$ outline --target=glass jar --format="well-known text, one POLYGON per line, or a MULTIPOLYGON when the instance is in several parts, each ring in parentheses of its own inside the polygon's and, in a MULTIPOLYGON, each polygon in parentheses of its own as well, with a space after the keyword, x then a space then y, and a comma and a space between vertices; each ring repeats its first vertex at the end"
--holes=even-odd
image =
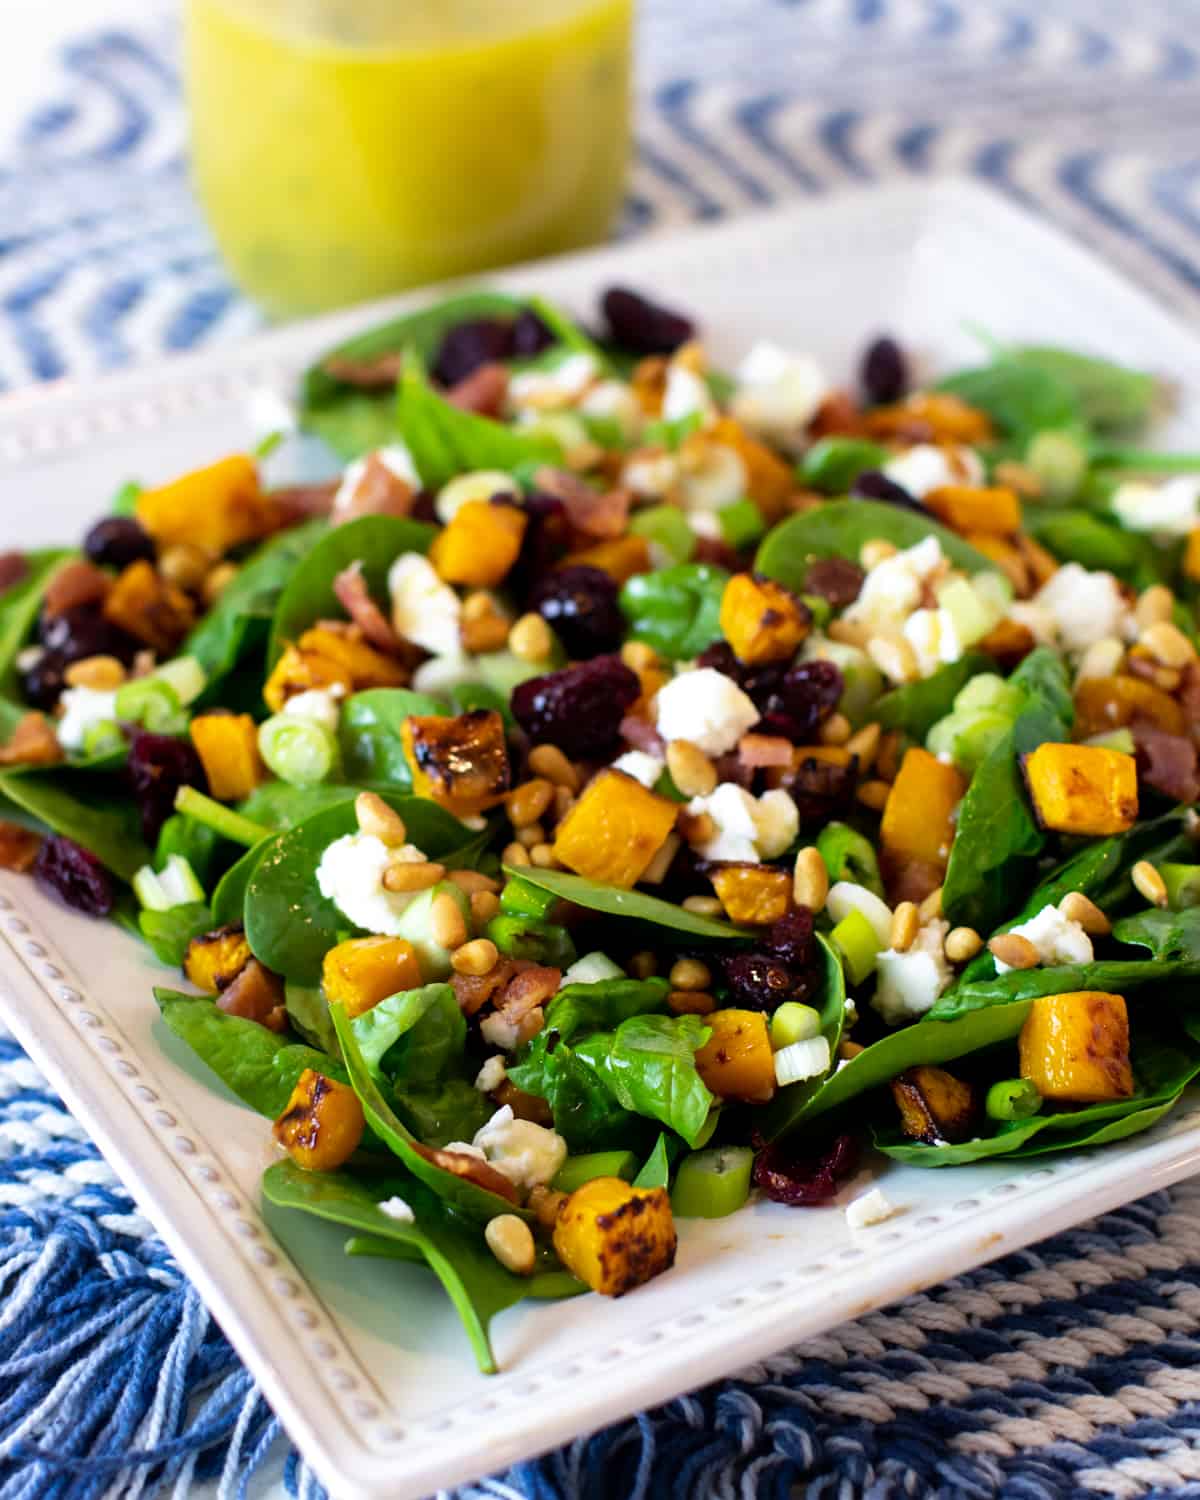
POLYGON ((184 0, 194 177, 209 222, 236 280, 273 315, 299 314, 374 297, 409 286, 585 245, 605 236, 620 201, 628 153, 632 0, 184 0))

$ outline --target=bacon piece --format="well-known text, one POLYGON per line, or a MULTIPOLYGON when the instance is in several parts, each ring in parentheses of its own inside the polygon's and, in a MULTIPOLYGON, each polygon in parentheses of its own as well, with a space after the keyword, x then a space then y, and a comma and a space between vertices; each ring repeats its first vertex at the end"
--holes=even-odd
POLYGON ((109 592, 111 581, 108 575, 88 562, 77 560, 65 564, 48 583, 43 599, 43 613, 49 617, 59 616, 70 609, 103 601, 109 592))
POLYGON ((250 959, 229 985, 218 994, 214 1003, 227 1014, 255 1022, 274 1032, 286 1030, 287 1020, 283 980, 255 959, 250 959))
POLYGON ((619 732, 622 738, 632 747, 660 757, 665 755, 665 744, 654 725, 648 720, 635 715, 627 715, 620 721, 619 732))
POLYGON ((0 594, 23 580, 28 575, 29 569, 28 562, 24 554, 18 551, 0 552, 0 594))
POLYGON ((473 1016, 506 986, 510 979, 519 971, 518 962, 510 959, 501 959, 487 974, 476 976, 454 973, 450 981, 460 1008, 467 1017, 473 1016))
POLYGON ((322 367, 325 373, 342 384, 366 391, 384 391, 395 386, 402 368, 402 354, 398 352, 389 352, 367 358, 358 358, 346 355, 331 354, 325 360, 322 367))
POLYGON ((859 436, 864 430, 863 415, 853 398, 846 391, 832 391, 822 402, 808 428, 810 436, 815 439, 833 435, 848 436, 859 436))
POLYGON ((697 564, 706 564, 723 568, 732 572, 738 571, 742 565, 735 549, 727 542, 719 538, 701 536, 697 539, 692 561, 697 564))
POLYGON ((398 654, 402 651, 402 643, 392 626, 369 594, 360 559, 356 560, 335 577, 333 585, 334 594, 370 644, 386 652, 398 654))
POLYGON ((33 866, 42 843, 40 835, 18 824, 5 820, 0 820, 0 868, 20 873, 26 872, 33 866))
POLYGON ((513 977, 497 1002, 497 1007, 512 1022, 520 1021, 532 1010, 548 1001, 557 991, 561 984, 562 972, 558 968, 534 965, 513 977))
POLYGON ((496 417, 501 413, 507 392, 509 379, 507 369, 500 363, 485 363, 447 389, 444 394, 447 401, 459 409, 490 417, 496 417))
POLYGON ((1188 738, 1141 724, 1135 724, 1132 729, 1135 745, 1138 780, 1176 802, 1190 804, 1200 798, 1200 775, 1196 745, 1188 738))
POLYGON ((399 477, 375 454, 369 454, 365 460, 361 474, 352 491, 344 496, 340 487, 335 498, 331 519, 335 525, 369 515, 383 515, 406 516, 411 512, 417 493, 409 484, 399 477))
POLYGON ((514 1203, 520 1200, 517 1187, 510 1179, 482 1159, 466 1152, 432 1148, 415 1141, 411 1144, 414 1150, 435 1166, 514 1203))
POLYGON ((268 497, 280 516, 284 526, 293 525, 307 519, 330 515, 339 486, 337 480, 321 484, 289 486, 271 491, 268 497))
POLYGON ((543 465, 534 476, 537 489, 560 500, 565 508, 569 527, 583 540, 611 539, 625 534, 633 495, 622 487, 600 492, 571 472, 543 465))
POLYGON ((30 711, 21 718, 9 740, 0 749, 0 765, 49 765, 57 763, 64 759, 64 752, 48 719, 40 712, 30 711))

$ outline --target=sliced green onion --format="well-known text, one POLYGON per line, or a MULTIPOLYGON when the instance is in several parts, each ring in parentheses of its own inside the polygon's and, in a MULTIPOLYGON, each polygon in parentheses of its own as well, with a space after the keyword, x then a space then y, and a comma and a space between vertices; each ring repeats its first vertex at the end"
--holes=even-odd
POLYGON ((987 605, 995 609, 998 619, 1005 617, 1014 598, 1014 588, 1007 576, 996 570, 988 569, 974 574, 970 581, 975 594, 987 605))
POLYGON ((775 1082, 782 1089, 795 1083, 823 1077, 829 1070, 832 1059, 830 1044, 825 1036, 818 1035, 804 1040, 797 1041, 774 1053, 775 1082))
POLYGON ((84 733, 82 749, 86 757, 98 757, 125 748, 125 739, 120 726, 115 720, 106 720, 90 725, 84 733))
POLYGON ((332 732, 317 721, 281 712, 269 718, 260 725, 258 731, 258 748, 263 760, 270 770, 283 781, 295 786, 312 786, 327 779, 338 763, 338 740, 332 732))
POLYGON ((1135 754, 1136 746, 1132 732, 1128 727, 1121 727, 1089 737, 1082 742, 1089 746, 1113 750, 1127 754, 1135 754))
POLYGON ((861 885, 882 899, 884 891, 874 847, 864 835, 843 822, 834 821, 827 824, 818 836, 817 847, 826 866, 831 883, 850 881, 861 885))
POLYGON ((200 696, 207 684, 207 674, 199 661, 194 657, 185 655, 173 659, 156 668, 150 675, 153 679, 165 682, 174 690, 181 704, 188 705, 200 696))
POLYGON ((176 811, 203 824, 222 836, 247 847, 253 846, 271 834, 272 830, 245 817, 192 787, 184 786, 179 789, 175 802, 176 811))
POLYGON ((814 1008, 799 1002, 789 1001, 779 1006, 773 1014, 770 1023, 770 1038, 773 1049, 777 1051, 795 1043, 813 1038, 820 1033, 820 1015, 814 1008))
POLYGON ((150 865, 144 865, 135 872, 131 882, 134 893, 141 907, 146 910, 161 911, 169 910, 172 903, 162 889, 158 875, 150 865))
POLYGON ((717 514, 723 537, 728 544, 736 549, 750 546, 763 536, 767 528, 762 514, 757 505, 750 499, 742 499, 720 509, 717 514))
POLYGON ((649 507, 636 513, 631 517, 628 528, 631 534, 642 536, 647 542, 657 544, 670 558, 672 563, 684 563, 690 560, 697 546, 697 539, 680 507, 668 503, 649 507))
POLYGON ((985 1112, 988 1118, 1003 1122, 1025 1119, 1037 1114, 1043 1103, 1042 1097, 1033 1083, 1026 1078, 1012 1078, 995 1083, 989 1088, 985 1100, 985 1112))
POLYGON ((516 916, 531 916, 544 919, 559 901, 557 896, 534 885, 518 876, 509 875, 500 897, 500 910, 506 914, 516 916))
POLYGON ((1200 866, 1171 862, 1158 864, 1157 868, 1167 888, 1169 907, 1175 911, 1200 906, 1200 866))
POLYGON ((726 1146, 695 1152, 685 1157, 679 1166, 671 1196, 673 1213, 683 1218, 722 1218, 734 1212, 747 1202, 755 1152, 748 1147, 726 1146))
POLYGON ((486 935, 505 956, 564 969, 574 962, 576 955, 574 946, 569 933, 564 926, 529 916, 519 916, 500 914, 487 923, 486 935))
POLYGON ((926 738, 926 746, 934 755, 948 755, 964 772, 973 773, 994 747, 1011 729, 1012 721, 1006 714, 993 711, 980 711, 965 713, 957 710, 932 726, 926 738))
POLYGON ((971 678, 960 690, 954 700, 954 712, 959 713, 994 712, 1004 714, 1011 718, 1020 712, 1025 702, 1025 696, 1021 689, 1013 686, 1002 677, 993 673, 981 673, 971 678))
POLYGON ((153 674, 124 683, 117 691, 115 705, 118 718, 123 721, 136 724, 153 733, 168 734, 180 734, 186 730, 188 720, 179 696, 170 683, 153 674))
POLYGON ((162 871, 155 872, 150 865, 143 866, 135 874, 132 883, 135 894, 144 910, 166 911, 178 906, 205 902, 205 892, 187 860, 180 855, 174 854, 169 857, 162 871))
POLYGON ((860 984, 875 970, 878 956, 883 947, 874 927, 861 910, 852 909, 831 931, 831 939, 842 956, 848 976, 853 984, 860 984))
POLYGON ((832 617, 833 609, 830 601, 822 596, 803 592, 800 597, 812 616, 812 624, 815 629, 823 629, 829 622, 832 617))
POLYGON ((937 603, 949 614, 959 641, 964 645, 973 645, 989 634, 1002 617, 1002 611, 997 610, 992 602, 983 598, 966 578, 952 578, 937 591, 937 603))
POLYGON ((640 1160, 632 1150, 611 1150, 568 1157, 551 1182, 551 1187, 559 1191, 570 1193, 591 1180, 601 1177, 618 1177, 631 1182, 638 1169, 640 1160))
POLYGON ((1026 453, 1026 463, 1039 476, 1047 499, 1063 501, 1073 497, 1085 478, 1089 461, 1087 451, 1076 436, 1067 431, 1042 431, 1033 438, 1026 453))

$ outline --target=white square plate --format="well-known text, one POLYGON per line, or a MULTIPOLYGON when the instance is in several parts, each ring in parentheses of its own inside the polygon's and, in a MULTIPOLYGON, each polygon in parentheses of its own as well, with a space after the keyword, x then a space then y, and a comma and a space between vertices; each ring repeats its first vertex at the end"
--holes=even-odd
MULTIPOLYGON (((839 1208, 802 1211, 763 1203, 722 1222, 684 1224, 677 1268, 628 1298, 516 1307, 493 1324, 500 1376, 479 1377, 450 1305, 422 1269, 343 1259, 338 1228, 263 1207, 257 1183, 272 1154, 267 1125, 227 1095, 160 1025, 149 988, 174 981, 127 936, 57 908, 17 876, 0 877, 0 1012, 138 1197, 220 1320, 292 1435, 334 1494, 368 1500, 403 1500, 501 1468, 1186 1175, 1200 1164, 1200 1111, 1185 1106, 1157 1130, 1094 1155, 929 1172, 890 1165, 881 1174, 901 1216, 852 1237, 839 1208)), ((657 239, 494 276, 495 285, 544 293, 586 313, 602 287, 621 280, 697 314, 718 361, 731 360, 757 336, 813 352, 842 378, 867 337, 886 328, 935 368, 978 357, 968 324, 1007 338, 1075 345, 1167 373, 1184 394, 1167 440, 1200 431, 1200 344, 1143 295, 1072 244, 973 185, 946 183, 853 194, 675 238, 657 239)), ((420 297, 281 330, 239 347, 160 364, 91 387, 21 391, 0 403, 1 546, 77 538, 127 476, 156 482, 250 441, 249 394, 265 386, 288 392, 299 369, 338 337, 420 297)), ((841 1201, 863 1189, 865 1171, 841 1201)))

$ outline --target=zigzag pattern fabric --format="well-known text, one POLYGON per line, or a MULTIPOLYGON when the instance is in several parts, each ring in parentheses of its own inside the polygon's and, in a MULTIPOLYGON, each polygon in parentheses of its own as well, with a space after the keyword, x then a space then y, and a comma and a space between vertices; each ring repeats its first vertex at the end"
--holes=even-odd
MULTIPOLYGON (((645 0, 638 152, 621 233, 644 234, 899 174, 974 173, 1078 235, 1187 315, 1200 309, 1200 51, 1184 0, 1049 0, 1035 8, 1019 0, 645 0)), ((1122 1500, 1200 1496, 1200 1183, 1151 1197, 510 1472, 456 1492, 457 1500, 598 1500, 670 1496, 836 1497, 1057 1500, 1086 1493, 1122 1500)), ((223 1500, 255 1494, 280 1464, 291 1493, 313 1500, 322 1492, 153 1229, 18 1046, 0 1033, 0 1500, 183 1496, 212 1480, 223 1500)), ((96 372, 147 355, 245 335, 259 320, 228 282, 187 194, 174 33, 152 16, 133 29, 95 31, 72 42, 0 169, 0 387, 96 372)))

